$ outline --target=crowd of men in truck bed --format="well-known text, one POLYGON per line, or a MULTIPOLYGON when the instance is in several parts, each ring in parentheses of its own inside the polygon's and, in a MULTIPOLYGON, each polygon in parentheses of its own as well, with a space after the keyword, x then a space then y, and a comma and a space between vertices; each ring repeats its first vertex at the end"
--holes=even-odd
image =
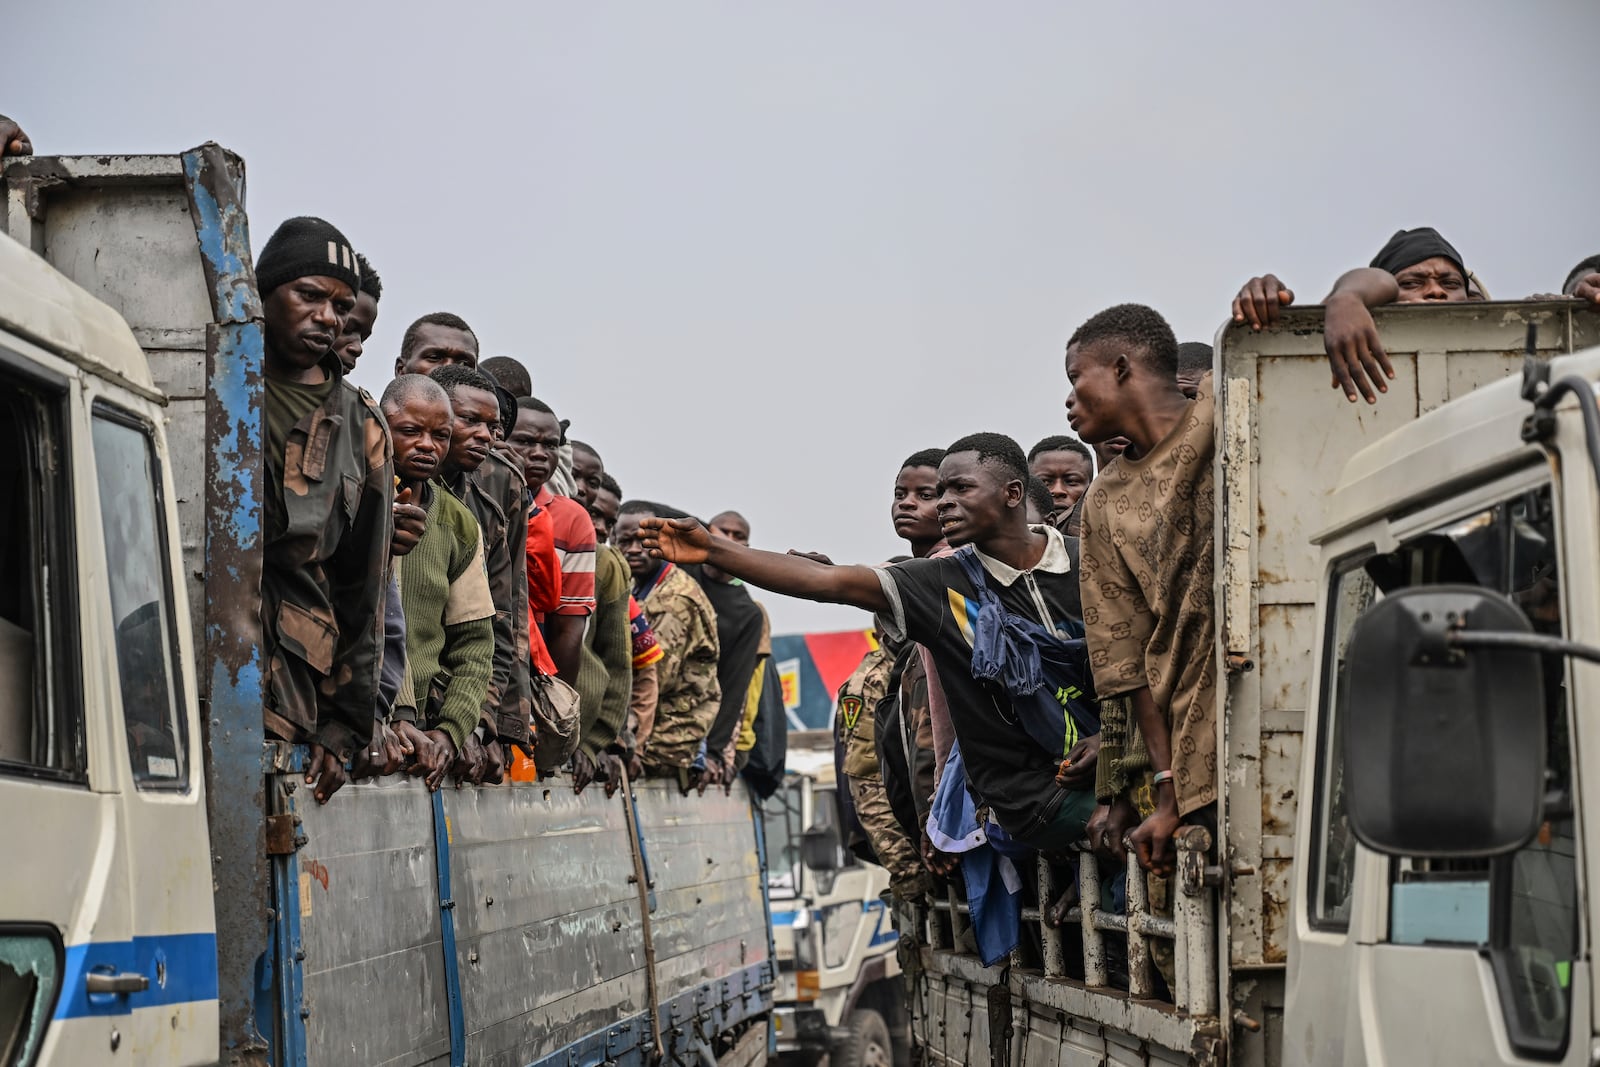
MULTIPOLYGON (((840 768, 869 853, 889 870, 896 895, 920 897, 969 865, 1034 851, 1061 862, 1075 845, 1117 856, 1130 847, 1153 876, 1151 904, 1161 912, 1180 825, 1214 823, 1217 798, 1212 349, 1179 342, 1158 311, 1133 303, 1088 317, 1065 346, 1066 412, 1074 436, 1049 436, 1026 451, 1004 433, 983 432, 912 452, 892 479, 890 520, 908 555, 878 566, 841 566, 822 556, 751 549, 749 523, 730 510, 703 522, 663 504, 625 497, 596 448, 573 439, 516 358, 485 357, 467 320, 448 311, 424 315, 405 329, 390 383, 377 401, 347 381, 374 329, 383 289, 371 264, 331 222, 304 216, 281 224, 254 263, 264 320, 265 557, 261 592, 268 734, 311 746, 307 781, 324 804, 352 777, 416 773, 432 788, 568 772, 577 789, 648 775, 675 778, 686 793, 746 779, 764 796, 782 774, 785 721, 765 614, 748 585, 873 612, 879 641, 838 695, 836 723, 840 768)), ((1322 303, 1332 383, 1352 401, 1375 402, 1393 374, 1369 309, 1389 303, 1484 300, 1489 294, 1458 251, 1434 229, 1398 231, 1367 266, 1342 275, 1322 303)), ((1249 280, 1232 304, 1235 323, 1267 328, 1295 296, 1271 274, 1249 280)), ((1600 255, 1572 269, 1560 295, 1600 305, 1600 255)), ((0 116, 0 153, 32 151, 25 134, 0 116)), ((980 954, 999 958, 1009 938, 978 931, 980 954)))

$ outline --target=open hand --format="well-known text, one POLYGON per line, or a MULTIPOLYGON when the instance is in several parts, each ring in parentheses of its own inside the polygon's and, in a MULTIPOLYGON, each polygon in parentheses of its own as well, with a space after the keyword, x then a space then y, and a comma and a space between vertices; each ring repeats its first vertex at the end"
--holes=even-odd
POLYGON ((679 564, 697 564, 707 561, 711 545, 711 534, 694 519, 663 519, 655 516, 640 520, 641 534, 645 547, 653 557, 679 564))
POLYGON ((1370 311, 1359 297, 1336 293, 1328 298, 1324 326, 1324 342, 1332 372, 1333 386, 1342 390, 1350 402, 1356 402, 1358 394, 1370 404, 1376 403, 1378 394, 1387 391, 1387 381, 1394 378, 1393 368, 1380 340, 1370 311))

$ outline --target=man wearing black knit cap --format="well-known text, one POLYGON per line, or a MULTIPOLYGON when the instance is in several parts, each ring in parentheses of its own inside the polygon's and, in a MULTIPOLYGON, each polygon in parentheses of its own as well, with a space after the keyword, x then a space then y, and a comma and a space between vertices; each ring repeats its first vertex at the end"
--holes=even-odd
POLYGON ((267 731, 273 736, 312 745, 306 780, 322 803, 345 782, 344 762, 371 741, 382 656, 383 612, 392 534, 393 472, 391 442, 377 406, 369 395, 345 381, 335 346, 361 285, 358 261, 346 237, 324 220, 302 216, 282 223, 257 256, 256 274, 264 311, 265 546, 262 595, 267 731))
MULTIPOLYGON (((1357 268, 1342 274, 1325 300, 1324 341, 1336 386, 1354 403, 1359 396, 1374 404, 1379 393, 1385 392, 1394 373, 1379 338, 1369 309, 1392 303, 1458 302, 1474 299, 1468 285, 1475 280, 1457 249, 1430 226, 1397 231, 1366 268, 1357 268)), ((1295 294, 1269 273, 1249 280, 1233 302, 1233 320, 1258 330, 1276 324, 1278 308, 1292 304, 1295 294)))

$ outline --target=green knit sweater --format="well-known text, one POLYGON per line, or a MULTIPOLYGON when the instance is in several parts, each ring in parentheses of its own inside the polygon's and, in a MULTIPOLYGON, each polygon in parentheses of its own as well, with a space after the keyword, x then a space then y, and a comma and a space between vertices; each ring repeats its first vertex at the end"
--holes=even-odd
POLYGON ((631 578, 626 562, 616 548, 600 544, 596 557, 596 611, 589 617, 577 685, 581 698, 581 749, 593 758, 615 741, 624 727, 632 693, 632 648, 629 609, 631 578))
POLYGON ((445 730, 459 750, 478 723, 491 678, 494 652, 493 622, 495 611, 487 578, 478 524, 468 509, 448 492, 431 482, 424 487, 427 530, 412 551, 400 559, 402 602, 406 619, 406 648, 416 699, 430 729, 445 730))

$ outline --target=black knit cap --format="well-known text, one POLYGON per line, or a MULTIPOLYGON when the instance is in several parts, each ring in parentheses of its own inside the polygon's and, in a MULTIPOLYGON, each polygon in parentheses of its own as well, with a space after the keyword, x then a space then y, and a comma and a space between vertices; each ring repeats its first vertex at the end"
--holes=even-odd
POLYGON ((1460 271, 1464 281, 1467 277, 1468 272, 1458 251, 1432 227, 1420 227, 1414 229, 1397 231, 1373 259, 1370 266, 1396 274, 1428 259, 1436 257, 1448 258, 1460 271))
POLYGON ((268 240, 257 259, 255 271, 260 294, 264 296, 284 283, 303 277, 318 276, 333 278, 349 285, 353 293, 359 291, 361 279, 356 256, 349 242, 337 228, 323 219, 306 216, 291 218, 283 222, 268 240))

